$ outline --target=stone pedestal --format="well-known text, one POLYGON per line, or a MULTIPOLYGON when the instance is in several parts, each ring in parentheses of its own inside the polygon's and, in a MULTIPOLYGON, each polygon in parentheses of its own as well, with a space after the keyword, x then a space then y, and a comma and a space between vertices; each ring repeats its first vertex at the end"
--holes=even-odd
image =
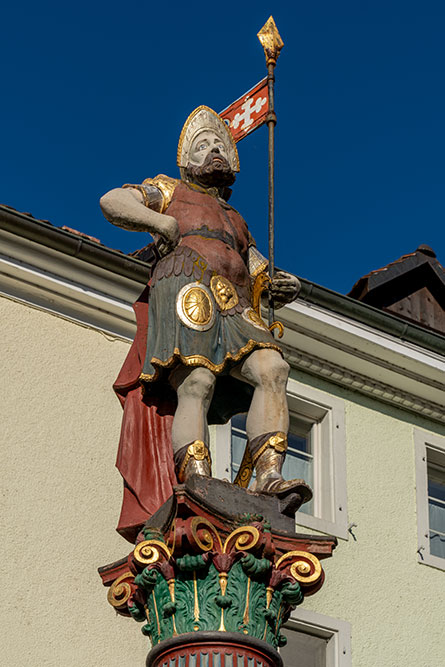
POLYGON ((275 667, 282 664, 276 649, 286 641, 280 630, 293 608, 322 587, 324 575, 320 560, 331 555, 336 543, 335 538, 295 534, 291 502, 280 502, 276 498, 249 492, 222 481, 196 476, 174 489, 174 494, 146 524, 140 534, 135 547, 128 557, 99 570, 105 585, 110 586, 108 600, 117 611, 143 623, 142 632, 149 637, 153 648, 147 659, 148 667, 275 667))

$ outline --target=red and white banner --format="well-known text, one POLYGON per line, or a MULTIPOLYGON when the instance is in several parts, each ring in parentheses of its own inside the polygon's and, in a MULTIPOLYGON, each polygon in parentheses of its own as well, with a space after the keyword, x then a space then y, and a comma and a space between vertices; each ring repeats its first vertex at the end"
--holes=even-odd
POLYGON ((251 89, 219 114, 228 125, 236 143, 261 125, 265 123, 267 114, 269 110, 269 101, 267 79, 266 77, 251 89))

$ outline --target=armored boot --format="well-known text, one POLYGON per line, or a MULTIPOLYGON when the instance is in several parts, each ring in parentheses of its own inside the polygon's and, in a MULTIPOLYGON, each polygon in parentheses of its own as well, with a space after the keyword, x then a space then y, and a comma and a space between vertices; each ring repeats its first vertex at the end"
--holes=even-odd
POLYGON ((283 497, 293 493, 300 495, 302 503, 309 501, 312 497, 312 490, 302 479, 284 480, 281 474, 282 467, 284 462, 287 448, 287 435, 283 432, 276 433, 268 433, 253 439, 248 445, 252 456, 252 462, 256 471, 256 482, 253 490, 258 493, 263 493, 283 497))
POLYGON ((174 457, 177 476, 180 483, 185 482, 191 476, 195 474, 205 476, 211 476, 211 460, 209 450, 203 441, 195 440, 194 442, 183 447, 175 453, 174 457))

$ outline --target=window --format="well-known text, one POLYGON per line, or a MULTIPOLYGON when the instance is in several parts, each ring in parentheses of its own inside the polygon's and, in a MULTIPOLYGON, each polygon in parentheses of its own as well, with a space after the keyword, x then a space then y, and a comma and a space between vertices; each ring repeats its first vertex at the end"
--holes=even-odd
MULTIPOLYGON (((314 457, 312 452, 313 444, 313 424, 310 420, 306 420, 290 413, 290 422, 287 455, 283 467, 282 474, 285 479, 304 479, 312 488, 314 475, 314 457)), ((246 414, 235 415, 231 422, 231 481, 233 482, 239 469, 247 442, 246 429, 246 414)), ((308 514, 313 514, 313 499, 302 506, 301 511, 308 514)), ((253 472, 252 481, 256 478, 253 472)))
POLYGON ((230 444, 231 449, 230 456, 230 461, 231 481, 233 482, 239 470, 247 442, 246 427, 246 414, 240 414, 233 417, 231 421, 230 444))
POLYGON ((428 503, 429 515, 429 536, 430 550, 431 554, 438 557, 445 558, 445 461, 432 450, 427 450, 428 503))
POLYGON ((420 563, 434 566, 445 570, 445 438, 434 435, 415 429, 414 437, 416 453, 416 484, 418 535, 418 559, 420 563))
POLYGON ((299 609, 293 612, 283 631, 287 639, 287 644, 280 651, 285 667, 351 667, 350 624, 346 622, 303 609, 299 609))
MULTIPOLYGON (((314 496, 310 502, 303 505, 296 515, 297 524, 346 539, 348 536, 347 529, 344 419, 344 406, 341 400, 290 379, 288 385, 288 401, 290 413, 289 446, 283 470, 284 479, 302 478, 313 488, 314 496)), ((241 462, 246 443, 245 415, 237 415, 232 419, 231 424, 215 428, 212 440, 212 457, 214 461, 214 474, 218 477, 234 480, 241 462)))

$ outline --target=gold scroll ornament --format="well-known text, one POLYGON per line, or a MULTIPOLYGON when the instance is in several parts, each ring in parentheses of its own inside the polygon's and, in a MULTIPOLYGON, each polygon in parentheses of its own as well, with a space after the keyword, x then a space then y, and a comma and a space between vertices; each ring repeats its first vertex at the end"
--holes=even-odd
POLYGON ((278 569, 287 560, 291 560, 292 562, 290 569, 290 573, 293 578, 301 584, 306 585, 313 584, 319 581, 323 573, 321 564, 317 557, 309 552, 301 551, 291 551, 282 555, 274 565, 278 569))
POLYGON ((107 595, 108 602, 115 608, 125 608, 126 604, 132 595, 132 589, 130 584, 134 579, 134 575, 128 571, 116 579, 111 586, 107 595))

